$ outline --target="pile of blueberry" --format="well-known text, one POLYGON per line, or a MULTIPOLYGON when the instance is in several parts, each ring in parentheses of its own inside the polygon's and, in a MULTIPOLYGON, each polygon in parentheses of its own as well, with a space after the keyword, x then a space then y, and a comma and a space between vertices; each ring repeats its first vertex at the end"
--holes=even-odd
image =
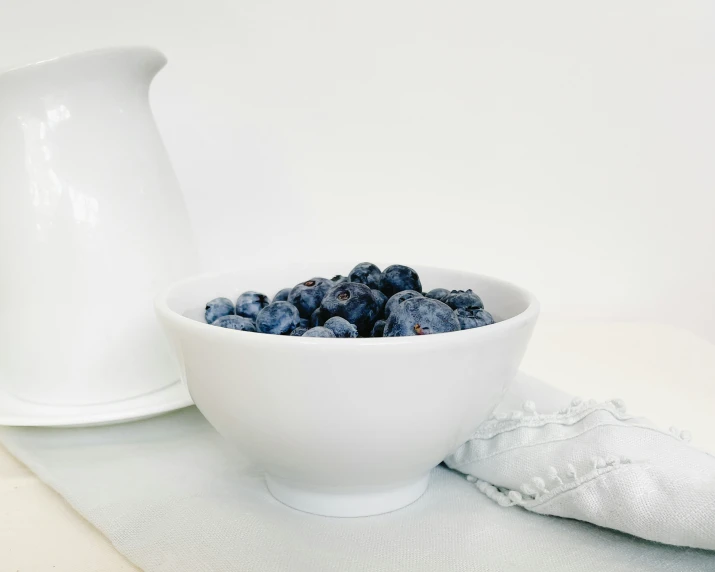
POLYGON ((354 267, 347 277, 339 275, 331 279, 316 277, 279 291, 271 301, 266 295, 252 291, 241 294, 235 304, 227 298, 216 298, 207 303, 204 314, 207 323, 231 329, 270 334, 311 337, 340 338, 409 336, 442 333, 474 328, 494 324, 494 318, 485 310, 481 298, 470 290, 448 290, 440 287, 423 294, 419 276, 413 269, 402 265, 392 265, 382 271, 374 264, 363 262, 354 267))

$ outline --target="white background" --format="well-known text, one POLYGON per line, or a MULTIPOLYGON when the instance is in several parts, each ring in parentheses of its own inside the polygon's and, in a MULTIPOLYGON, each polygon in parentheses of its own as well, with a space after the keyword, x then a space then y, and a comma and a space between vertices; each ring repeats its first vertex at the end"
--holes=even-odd
POLYGON ((529 287, 540 297, 547 317, 654 320, 684 326, 715 341, 715 166, 715 3, 704 1, 639 0, 486 2, 482 0, 385 2, 283 1, 0 0, 0 68, 69 52, 110 45, 151 44, 165 51, 170 64, 157 78, 151 95, 155 114, 186 195, 207 269, 229 268, 258 259, 345 259, 348 264, 367 259, 385 259, 466 268, 507 278, 529 287))

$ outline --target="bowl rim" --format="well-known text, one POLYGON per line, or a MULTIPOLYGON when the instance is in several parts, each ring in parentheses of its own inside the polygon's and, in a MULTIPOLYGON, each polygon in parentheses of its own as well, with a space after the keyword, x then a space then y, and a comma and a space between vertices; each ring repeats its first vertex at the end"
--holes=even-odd
MULTIPOLYGON (((236 341, 263 343, 284 343, 312 345, 337 344, 353 347, 400 345, 422 343, 438 344, 442 343, 451 344, 458 340, 479 339, 489 336, 497 336, 522 327, 535 321, 540 311, 540 304, 537 298, 527 289, 508 281, 488 275, 464 270, 452 269, 427 265, 415 264, 420 268, 431 271, 460 272, 482 278, 514 290, 527 300, 527 307, 516 315, 488 326, 425 336, 416 336, 345 339, 341 338, 318 338, 281 335, 256 335, 256 332, 250 332, 214 327, 210 324, 182 315, 169 307, 168 299, 175 290, 190 283, 201 282, 237 273, 241 270, 235 270, 203 273, 186 277, 174 282, 160 292, 153 300, 157 316, 171 322, 179 327, 206 333, 216 336, 233 336, 236 341)), ((266 267, 256 266, 257 271, 266 267)))

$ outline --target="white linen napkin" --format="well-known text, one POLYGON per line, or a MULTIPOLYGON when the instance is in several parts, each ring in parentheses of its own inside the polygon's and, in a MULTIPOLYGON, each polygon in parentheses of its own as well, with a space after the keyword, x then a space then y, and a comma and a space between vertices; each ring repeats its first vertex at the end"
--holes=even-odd
MULTIPOLYGON (((120 552, 146 572, 230 572, 234 571, 309 572, 435 572, 490 572, 528 569, 555 572, 703 572, 715 570, 715 552, 655 543, 575 520, 549 517, 492 502, 461 474, 441 466, 434 470, 428 492, 411 506, 386 515, 356 519, 334 519, 305 514, 283 506, 269 495, 259 471, 226 444, 194 407, 152 419, 121 425, 78 429, 0 428, 0 441, 110 539, 120 552)), ((528 398, 542 404, 562 402, 568 397, 537 381, 523 378, 507 395, 503 407, 509 409, 528 398)), ((523 481, 515 476, 514 488, 523 481)), ((529 468, 529 478, 539 472, 529 468)))
POLYGON ((667 431, 662 431, 646 419, 629 415, 622 400, 616 399, 601 403, 574 398, 561 410, 537 411, 535 401, 527 400, 520 409, 499 408, 490 420, 482 424, 467 442, 444 461, 448 466, 465 474, 478 490, 503 507, 518 506, 532 512, 582 520, 662 543, 715 550, 715 457, 690 446, 690 432, 672 427, 667 431))

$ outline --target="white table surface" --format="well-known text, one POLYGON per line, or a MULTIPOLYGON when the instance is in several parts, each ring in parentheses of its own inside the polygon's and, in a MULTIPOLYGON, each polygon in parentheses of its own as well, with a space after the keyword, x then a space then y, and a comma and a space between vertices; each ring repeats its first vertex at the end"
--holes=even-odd
MULTIPOLYGON (((573 394, 586 398, 604 399, 621 396, 633 413, 645 415, 667 428, 672 425, 692 431, 694 445, 715 451, 715 346, 686 331, 656 324, 630 323, 560 323, 541 321, 523 363, 523 370, 573 394)), ((137 570, 90 524, 79 515, 58 495, 44 484, 0 446, 0 572, 124 572, 137 570)))

